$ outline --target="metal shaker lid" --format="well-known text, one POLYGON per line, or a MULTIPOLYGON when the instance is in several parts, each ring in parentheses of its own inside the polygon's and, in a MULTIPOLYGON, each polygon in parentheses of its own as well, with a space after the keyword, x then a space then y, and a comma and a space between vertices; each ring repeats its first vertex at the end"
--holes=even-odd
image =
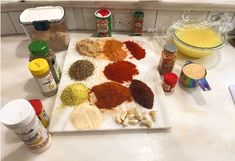
POLYGON ((173 44, 167 43, 164 48, 164 50, 165 50, 171 53, 175 53, 177 51, 177 47, 173 44))

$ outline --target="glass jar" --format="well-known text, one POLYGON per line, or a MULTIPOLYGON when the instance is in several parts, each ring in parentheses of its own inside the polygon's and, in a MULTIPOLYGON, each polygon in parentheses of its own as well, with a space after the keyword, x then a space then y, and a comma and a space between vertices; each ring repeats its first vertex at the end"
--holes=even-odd
POLYGON ((177 55, 177 47, 175 45, 167 43, 165 46, 161 56, 158 68, 160 75, 163 75, 172 71, 173 70, 177 55))
POLYGON ((41 40, 38 40, 31 42, 28 47, 28 48, 30 52, 30 58, 29 60, 31 61, 38 58, 42 58, 46 59, 48 63, 53 76, 57 84, 58 82, 59 84, 61 77, 61 72, 60 68, 57 63, 56 56, 53 50, 48 48, 48 46, 46 42, 41 40))

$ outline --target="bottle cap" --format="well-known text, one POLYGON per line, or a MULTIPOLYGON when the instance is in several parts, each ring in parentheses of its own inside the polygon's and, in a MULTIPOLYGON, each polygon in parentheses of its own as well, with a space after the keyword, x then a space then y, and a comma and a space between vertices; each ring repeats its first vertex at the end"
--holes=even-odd
POLYGON ((2 107, 0 112, 1 122, 3 124, 7 127, 11 129, 16 129, 27 126, 32 120, 34 118, 35 114, 35 112, 33 108, 30 103, 26 100, 22 99, 17 99, 9 102, 2 107))
POLYGON ((136 11, 135 13, 134 11, 134 16, 136 17, 143 18, 144 16, 144 12, 140 11, 136 11))
POLYGON ((32 41, 28 46, 28 48, 31 54, 36 57, 46 57, 48 54, 49 49, 48 48, 47 42, 46 42, 42 40, 34 40, 36 41, 32 41))
POLYGON ((173 85, 177 83, 178 77, 175 73, 173 73, 169 72, 171 73, 166 73, 164 76, 164 82, 165 82, 170 85, 173 85))
POLYGON ((164 48, 164 50, 165 50, 171 53, 175 53, 177 51, 177 47, 175 45, 168 43, 167 43, 164 48))
POLYGON ((32 100, 28 100, 34 109, 36 113, 37 116, 41 114, 42 112, 42 104, 40 100, 38 99, 30 99, 32 100))
POLYGON ((28 63, 28 68, 33 75, 38 76, 39 76, 45 73, 49 70, 49 66, 46 60, 47 59, 40 58, 36 58, 38 59, 35 59, 28 63))

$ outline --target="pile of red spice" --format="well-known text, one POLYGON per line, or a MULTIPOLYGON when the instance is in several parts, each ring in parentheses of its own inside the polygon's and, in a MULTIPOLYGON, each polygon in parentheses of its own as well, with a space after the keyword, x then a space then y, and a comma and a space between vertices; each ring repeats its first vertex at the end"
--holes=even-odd
POLYGON ((115 81, 121 83, 123 83, 125 81, 130 81, 132 80, 134 75, 138 74, 138 70, 136 68, 135 64, 133 64, 127 61, 119 61, 117 62, 108 64, 103 72, 106 77, 110 80, 115 81))
MULTIPOLYGON (((91 90, 91 92, 94 92, 97 101, 95 103, 98 108, 103 108, 110 109, 115 107, 121 104, 126 101, 130 102, 132 99, 131 92, 130 94, 129 88, 126 87, 121 85, 121 84, 113 82, 107 82, 102 84, 94 86, 91 90)), ((91 95, 90 96, 91 98, 91 95)))
POLYGON ((139 80, 134 80, 136 79, 132 80, 131 84, 129 88, 130 88, 130 91, 132 96, 135 101, 136 102, 142 106, 148 109, 152 109, 154 100, 154 95, 151 89, 143 82, 139 80))
POLYGON ((126 41, 124 42, 127 48, 136 59, 139 60, 145 57, 146 53, 145 54, 145 49, 144 49, 136 43, 132 41, 126 41))

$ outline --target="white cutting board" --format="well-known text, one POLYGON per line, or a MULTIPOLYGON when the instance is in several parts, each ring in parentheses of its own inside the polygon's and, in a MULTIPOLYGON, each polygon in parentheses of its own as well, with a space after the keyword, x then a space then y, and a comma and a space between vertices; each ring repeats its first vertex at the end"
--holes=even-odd
MULTIPOLYGON (((106 60, 97 60, 97 59, 80 55, 76 50, 76 42, 82 39, 76 38, 71 39, 64 65, 62 76, 57 95, 53 110, 49 127, 49 132, 67 132, 82 131, 75 128, 72 123, 70 119, 71 112, 74 110, 72 107, 66 107, 62 109, 61 104, 60 96, 63 89, 68 85, 77 82, 69 78, 68 71, 69 67, 76 61, 82 59, 86 59, 90 61, 95 65, 95 69, 94 73, 91 77, 84 81, 79 81, 80 83, 84 83, 89 89, 96 85, 109 81, 103 74, 104 67, 108 64, 113 62, 106 60)), ((134 78, 142 81, 150 87, 154 94, 154 104, 152 110, 157 110, 157 121, 152 123, 152 127, 149 129, 165 129, 170 128, 169 120, 167 116, 167 111, 164 104, 165 100, 165 96, 161 86, 161 79, 157 69, 157 67, 159 60, 159 55, 157 55, 153 49, 152 44, 148 42, 147 38, 139 37, 120 36, 116 36, 115 39, 122 41, 129 40, 133 40, 143 47, 145 49, 146 55, 144 59, 138 60, 129 55, 127 57, 125 60, 135 64, 139 72, 134 78)), ((106 112, 102 113, 104 120, 100 128, 90 131, 115 130, 125 130, 142 129, 146 129, 146 127, 141 127, 138 125, 125 127, 118 125, 115 121, 116 112, 106 112)), ((118 106, 117 105, 117 109, 127 110, 128 108, 137 107, 143 111, 151 111, 142 107, 133 101, 131 102, 125 102, 118 106)), ((128 87, 131 82, 123 84, 128 87)))

